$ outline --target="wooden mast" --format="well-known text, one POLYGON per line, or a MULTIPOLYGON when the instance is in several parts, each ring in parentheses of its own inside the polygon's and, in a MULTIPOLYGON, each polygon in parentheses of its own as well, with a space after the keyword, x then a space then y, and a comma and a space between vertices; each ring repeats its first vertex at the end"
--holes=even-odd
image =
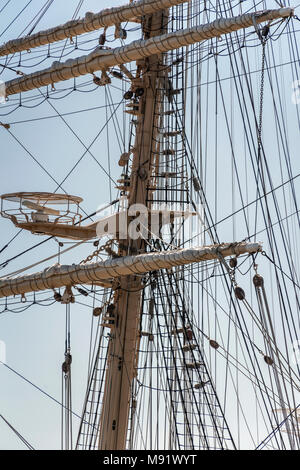
MULTIPOLYGON (((121 450, 126 448, 126 441, 131 401, 131 392, 138 359, 139 322, 141 306, 142 280, 140 276, 127 276, 121 278, 119 289, 115 293, 114 311, 115 321, 115 326, 111 331, 111 336, 108 354, 108 363, 100 423, 100 429, 99 450, 121 450)), ((159 71, 162 64, 162 54, 157 54, 137 62, 137 69, 140 76, 134 84, 144 91, 140 99, 137 120, 136 137, 128 198, 129 206, 140 203, 147 207, 147 187, 151 185, 154 164, 153 159, 159 157, 156 139, 160 115, 162 111, 159 107, 162 101, 161 92, 162 84, 159 85, 159 71)), ((150 16, 146 16, 143 27, 145 39, 160 35, 165 32, 167 21, 167 11, 161 11, 150 16)), ((141 239, 135 240, 129 238, 120 244, 119 255, 143 253, 145 249, 145 241, 141 239)))

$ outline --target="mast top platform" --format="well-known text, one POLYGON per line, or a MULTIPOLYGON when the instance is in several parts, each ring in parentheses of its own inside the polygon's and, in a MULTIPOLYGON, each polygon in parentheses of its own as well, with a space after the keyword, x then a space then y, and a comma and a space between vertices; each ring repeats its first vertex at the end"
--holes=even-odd
POLYGON ((70 203, 80 204, 83 200, 81 197, 65 194, 60 194, 44 192, 18 192, 12 193, 2 195, 0 200, 5 200, 15 202, 21 202, 25 200, 29 200, 33 202, 37 202, 42 205, 51 202, 51 204, 62 204, 67 202, 70 203))

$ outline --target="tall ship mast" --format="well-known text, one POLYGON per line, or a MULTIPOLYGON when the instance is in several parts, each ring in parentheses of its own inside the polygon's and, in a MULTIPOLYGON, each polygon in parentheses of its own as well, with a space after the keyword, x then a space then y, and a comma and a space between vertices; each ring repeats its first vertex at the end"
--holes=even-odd
POLYGON ((64 23, 53 26, 53 18, 63 18, 70 10, 50 0, 38 11, 30 12, 30 21, 22 33, 13 25, 28 12, 25 7, 12 22, 8 2, 0 6, 7 19, 0 48, 0 127, 5 163, 1 208, 0 311, 6 337, 0 339, 1 373, 11 375, 47 398, 56 408, 46 433, 48 444, 30 439, 33 424, 18 425, 18 415, 10 416, 10 396, 5 397, 1 426, 8 446, 21 445, 31 448, 59 448, 63 450, 172 450, 300 449, 299 341, 299 211, 297 202, 299 181, 299 66, 297 6, 276 1, 210 2, 203 0, 140 0, 127 2, 81 16, 83 8, 92 8, 93 1, 80 1, 64 23), (49 352, 35 361, 38 368, 49 363, 49 385, 61 383, 60 399, 28 374, 9 363, 11 344, 21 356, 22 348, 9 321, 16 313, 32 342, 24 357, 37 354, 34 337, 37 333, 49 352), (13 154, 29 158, 35 171, 21 164, 18 177, 13 154), (60 372, 53 373, 50 363, 59 354, 63 359, 60 372), (47 324, 40 318, 42 306, 46 306, 47 324), (51 316, 59 334, 51 331, 51 316))

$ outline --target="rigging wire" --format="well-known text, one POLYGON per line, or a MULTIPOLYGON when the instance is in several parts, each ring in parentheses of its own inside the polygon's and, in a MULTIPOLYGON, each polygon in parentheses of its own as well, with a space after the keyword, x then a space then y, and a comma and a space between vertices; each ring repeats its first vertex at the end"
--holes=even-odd
POLYGON ((32 2, 34 0, 29 0, 27 3, 17 15, 9 24, 2 32, 1 34, 0 32, 0 37, 9 29, 27 8, 32 2))
MULTIPOLYGON (((24 381, 26 382, 42 394, 60 406, 66 408, 61 402, 44 390, 43 389, 32 382, 20 373, 18 372, 7 364, 0 361, 1 365, 2 365, 12 372, 24 381)), ((81 420, 83 418, 79 414, 69 409, 68 411, 75 417, 81 420)))
POLYGON ((29 450, 35 450, 23 436, 7 421, 1 413, 0 416, 0 417, 8 426, 15 434, 21 441, 29 450))
POLYGON ((268 445, 269 442, 280 429, 288 420, 294 413, 296 413, 300 406, 300 403, 298 406, 291 411, 290 412, 278 426, 274 429, 272 431, 256 448, 255 450, 261 450, 268 445))
MULTIPOLYGON (((266 402, 263 397, 260 403, 259 401, 259 407, 262 402, 264 408, 260 409, 265 413, 269 422, 268 427, 272 426, 271 416, 268 411, 276 398, 275 394, 275 390, 271 390, 267 381, 267 374, 264 374, 258 367, 256 373, 255 368, 256 364, 254 348, 251 352, 251 343, 254 343, 254 332, 251 334, 243 317, 243 314, 239 305, 238 309, 233 303, 232 298, 233 296, 232 287, 221 277, 224 292, 229 305, 229 328, 231 324, 234 325, 234 322, 232 316, 234 312, 236 315, 236 321, 239 325, 241 333, 241 338, 244 342, 246 354, 249 354, 249 358, 251 362, 251 366, 255 371, 254 375, 259 384, 259 392, 266 395, 267 399, 266 402)), ((169 302, 171 312, 174 305, 170 301, 170 297, 169 293, 176 288, 179 292, 186 291, 186 296, 184 300, 190 295, 195 302, 199 301, 194 290, 187 288, 187 283, 180 280, 179 284, 175 276, 170 274, 167 285, 159 288, 163 289, 161 294, 156 295, 157 309, 157 316, 160 323, 160 333, 159 337, 162 342, 162 345, 165 345, 163 338, 167 338, 164 330, 164 325, 161 321, 162 317, 165 316, 165 322, 169 327, 171 316, 172 315, 166 308, 169 302), (158 302, 160 297, 161 304, 158 302)), ((264 216, 265 228, 269 237, 269 242, 271 246, 271 250, 272 262, 277 270, 278 269, 281 274, 285 274, 281 262, 276 260, 281 258, 279 250, 273 252, 274 238, 275 237, 273 228, 275 223, 279 224, 281 220, 287 220, 287 217, 279 217, 280 213, 275 197, 273 198, 275 209, 276 207, 277 222, 273 222, 270 217, 269 204, 267 200, 264 208, 261 204, 261 209, 264 216)), ((205 289, 205 285, 209 286, 209 292, 213 295, 215 307, 214 310, 214 321, 215 325, 209 323, 209 331, 216 331, 217 325, 217 309, 216 307, 218 298, 217 293, 218 286, 217 281, 217 276, 215 276, 214 285, 211 281, 210 277, 205 278, 205 271, 208 267, 201 270, 197 267, 197 272, 192 266, 190 270, 186 270, 186 276, 196 276, 195 280, 199 279, 202 273, 202 284, 201 289, 205 289)), ((249 214, 245 209, 249 209, 250 205, 255 204, 258 213, 258 202, 264 202, 266 194, 274 195, 277 188, 275 190, 269 174, 269 168, 264 168, 269 179, 270 183, 270 188, 269 192, 266 192, 266 186, 264 181, 261 181, 261 185, 262 191, 258 192, 255 200, 251 203, 245 202, 242 198, 242 207, 239 211, 232 210, 232 214, 221 220, 221 221, 232 218, 239 212, 243 212, 245 224, 248 224, 250 219, 249 214)), ((193 439, 191 427, 189 428, 190 421, 188 409, 189 405, 184 403, 186 390, 182 383, 178 392, 182 394, 180 399, 178 401, 178 394, 173 396, 174 398, 172 404, 173 410, 168 410, 174 417, 174 426, 178 428, 174 432, 174 438, 179 444, 180 440, 180 432, 176 422, 178 410, 181 402, 183 402, 185 418, 185 424, 188 429, 189 439, 193 439)), ((195 156, 195 152, 191 150, 190 155, 185 155, 185 153, 177 152, 176 161, 171 163, 176 170, 181 175, 188 171, 188 165, 190 171, 195 172, 195 168, 201 167, 196 163, 195 156)), ((207 203, 206 216, 207 226, 206 231, 212 235, 213 241, 219 241, 219 235, 216 230, 216 225, 221 222, 217 220, 218 209, 217 205, 220 197, 218 193, 214 193, 215 213, 215 217, 213 217, 208 204, 207 203)), ((247 119, 245 118, 243 122, 245 126, 244 130, 246 139, 248 139, 249 149, 249 154, 244 157, 253 159, 254 181, 256 178, 257 188, 259 184, 258 178, 261 178, 261 174, 258 175, 257 149, 251 153, 251 138, 253 143, 255 140, 253 134, 250 130, 250 118, 247 124, 247 119)), ((218 173, 220 172, 219 157, 219 151, 217 151, 217 143, 220 136, 220 127, 217 122, 218 117, 214 116, 213 121, 215 129, 215 176, 214 182, 218 182, 218 173)), ((176 186, 174 185, 170 187, 164 186, 163 185, 159 193, 168 202, 178 195, 183 201, 183 190, 180 194, 180 186, 176 186)), ((160 379, 162 383, 165 381, 169 380, 169 389, 165 383, 165 389, 169 391, 169 393, 175 393, 172 381, 174 377, 172 375, 171 369, 168 371, 171 359, 168 355, 169 351, 164 351, 164 359, 168 376, 160 379)), ((232 5, 224 2, 223 9, 220 3, 206 10, 206 14, 211 11, 216 11, 218 15, 226 13, 230 14, 232 10, 236 5, 232 5)), ((255 95, 253 91, 253 84, 250 79, 250 68, 245 61, 244 66, 244 76, 248 86, 244 89, 248 91, 251 101, 255 95)), ((284 297, 284 292, 279 291, 282 299, 282 304, 279 306, 282 313, 283 323, 283 329, 289 328, 289 321, 288 316, 284 317, 285 308, 291 310, 292 306, 286 304, 284 297)), ((180 27, 183 23, 183 12, 186 11, 182 8, 176 9, 177 14, 172 17, 172 23, 169 25, 180 27)), ((214 61, 215 71, 217 75, 215 82, 215 95, 217 98, 218 89, 221 94, 221 84, 222 80, 219 75, 219 59, 214 61)), ((198 320, 200 324, 206 321, 204 312, 207 308, 207 317, 210 313, 210 309, 208 303, 205 306, 205 299, 202 297, 202 308, 200 313, 200 307, 199 309, 198 320), (202 318, 201 317, 201 312, 203 311, 202 318)), ((287 261, 290 262, 291 256, 289 232, 282 231, 280 232, 283 242, 287 242, 287 261)), ((233 49, 233 42, 230 35, 230 41, 228 41, 228 49, 232 50, 232 70, 234 73, 234 68, 233 66, 236 59, 237 53, 241 53, 243 48, 233 49)), ((183 225, 180 229, 181 233, 176 232, 174 236, 174 241, 172 238, 172 242, 176 247, 175 240, 179 247, 182 244, 184 239, 184 229, 183 225)), ((207 166, 202 173, 200 180, 203 184, 201 197, 207 202, 209 200, 208 193, 207 184, 204 184, 204 180, 203 176, 207 170, 207 166)), ((194 48, 191 58, 191 71, 195 68, 196 63, 202 66, 203 62, 197 60, 197 53, 200 58, 200 51, 194 48)), ((183 302, 181 298, 181 306, 178 299, 176 303, 177 310, 179 310, 178 318, 183 315, 182 319, 187 321, 189 313, 182 309, 183 302)), ((247 102, 246 97, 236 87, 236 91, 240 101, 241 110, 245 110, 247 106, 247 102)), ((293 269, 293 264, 289 265, 290 275, 286 274, 293 283, 295 287, 298 286, 293 269)), ((224 400, 225 405, 228 406, 227 404, 229 392, 226 378, 224 381, 224 391, 225 395, 224 400)), ((192 145, 189 144, 187 135, 184 132, 183 137, 183 145, 185 152, 188 145, 192 149, 192 145)), ((296 177, 292 176, 292 173, 288 173, 289 180, 286 183, 282 183, 279 187, 286 185, 291 188, 291 183, 298 175, 296 177)), ((176 118, 176 127, 187 127, 183 119, 176 118)), ((113 117, 113 123, 115 130, 117 136, 122 134, 115 119, 113 117)), ((154 433, 154 426, 150 425, 150 412, 147 420, 147 424, 151 430, 151 440, 154 433)), ((219 105, 216 105, 212 108, 220 114, 221 112, 221 101, 218 101, 219 105)), ((262 151, 260 163, 266 167, 267 167, 266 159, 262 151)), ((212 40, 211 45, 212 50, 214 49, 213 54, 220 51, 220 47, 214 46, 212 40)), ((282 440, 282 436, 278 437, 276 436, 278 446, 285 445, 282 440)), ((195 133, 198 139, 198 130, 200 129, 199 122, 195 122, 195 133)), ((172 77, 175 81, 178 88, 180 83, 180 74, 176 77, 172 77)), ((237 169, 231 176, 232 180, 236 177, 239 183, 239 177, 237 169)), ((181 112, 176 103, 174 106, 177 115, 181 116, 181 112)), ((206 121, 206 132, 209 137, 208 127, 209 129, 209 118, 206 121)), ((228 362, 228 355, 227 360, 225 355, 226 375, 229 367, 228 362)), ((235 389, 236 399, 238 402, 239 387, 235 389)), ((204 166, 207 164, 207 151, 205 156, 203 156, 204 166)), ((232 128, 227 126, 229 136, 232 137, 232 128)), ((217 364, 215 361, 215 369, 214 378, 217 378, 217 364)), ((169 344, 172 344, 173 339, 169 333, 168 338, 169 344)), ((147 349, 148 358, 151 357, 151 350, 149 346, 147 349)), ((221 271, 223 278, 225 275, 224 266, 221 266, 221 271)), ((156 437, 158 443, 159 441, 159 428, 156 431, 156 437)), ((229 330, 227 340, 229 346, 231 338, 229 330)), ((185 380, 191 381, 191 376, 186 374, 185 380)), ((187 183, 191 184, 193 182, 191 177, 187 179, 187 183)), ((201 84, 195 85, 198 94, 201 84)), ((277 285, 281 285, 278 276, 276 280, 277 285)), ((192 92, 193 88, 187 86, 187 89, 191 90, 191 95, 193 99, 192 92)), ((152 365, 153 371, 160 366, 152 365)), ((236 44, 239 45, 240 37, 237 37, 236 44)), ((212 117, 207 107, 207 116, 212 117)), ((154 391, 155 387, 158 392, 159 391, 159 387, 152 386, 154 391)), ((177 143, 178 147, 182 144, 178 139, 177 143)), ((285 154, 287 165, 289 156, 285 154)), ((146 371, 148 367, 146 361, 144 369, 146 371)), ((184 179, 182 176, 182 187, 184 187, 184 179)), ((238 78, 240 74, 231 74, 238 78)), ((213 366, 213 357, 209 365, 213 366)), ((256 7, 260 2, 253 2, 256 7)), ((113 108, 106 107, 106 110, 110 109, 111 113, 113 108)), ((204 438, 207 438, 206 431, 204 431, 204 438)), ((242 197, 244 188, 241 188, 241 195, 242 197)), ((235 143, 233 139, 232 140, 232 146, 234 147, 235 143)), ((120 141, 119 145, 123 147, 123 142, 120 141)), ((266 66, 265 70, 270 70, 270 67, 266 66)), ((195 13, 195 19, 198 15, 198 12, 195 13)), ((101 401, 100 394, 99 395, 98 400, 101 401)), ((154 249, 159 250, 156 245, 154 249)), ((273 387, 273 383, 271 380, 271 387, 273 387)), ((186 67, 188 67, 188 62, 186 62, 186 67)), ((209 180, 205 182, 209 185, 209 180)), ((249 201, 248 196, 245 201, 249 201)), ((142 399, 146 399, 144 394, 142 399)), ((189 193, 189 199, 192 197, 189 193)), ((151 243, 148 248, 151 249, 151 243)), ((287 294, 287 289, 285 289, 285 293, 287 294)), ((177 347, 179 342, 178 340, 176 345, 177 347)), ((181 377, 178 380, 180 384, 181 377)), ((237 409, 239 412, 239 403, 237 409)), ((292 63, 296 64, 296 60, 292 63)), ((208 79, 206 83, 210 83, 208 79)), ((274 97, 274 93, 272 89, 272 93, 274 97)), ((203 115, 199 112, 201 115, 203 120, 203 115)), ((173 121, 170 119, 171 125, 173 121)), ((194 110, 194 109, 191 105, 191 109, 194 110)), ((203 138, 203 133, 200 137, 203 138)), ((185 191, 188 193, 192 191, 185 191)), ((179 269, 178 274, 179 276, 180 270, 179 269)), ((134 433, 132 438, 134 440, 134 433)), ((217 55, 221 58, 220 54, 217 55)), ((213 55, 214 59, 217 58, 213 55)), ((252 111, 254 112, 254 106, 252 111)), ((282 113, 282 110, 278 110, 282 113)), ((160 370, 158 373, 162 373, 160 370)), ((236 82, 237 85, 238 80, 236 82)))
MULTIPOLYGON (((44 240, 34 245, 20 253, 0 264, 0 268, 4 268, 12 261, 18 258, 24 254, 28 252, 52 239, 55 239, 55 236, 50 236, 44 240)), ((97 215, 103 211, 119 202, 118 198, 107 205, 92 213, 87 216, 80 221, 80 224, 88 219, 97 215)), ((18 273, 22 272, 26 270, 43 262, 53 258, 57 256, 57 254, 54 255, 36 263, 26 268, 22 268, 22 270, 19 270, 13 273, 8 274, 7 276, 11 276, 18 273)), ((71 247, 64 250, 61 254, 66 252, 78 246, 85 242, 78 242, 78 243, 71 247)), ((79 222, 77 222, 73 225, 78 225, 79 222)))

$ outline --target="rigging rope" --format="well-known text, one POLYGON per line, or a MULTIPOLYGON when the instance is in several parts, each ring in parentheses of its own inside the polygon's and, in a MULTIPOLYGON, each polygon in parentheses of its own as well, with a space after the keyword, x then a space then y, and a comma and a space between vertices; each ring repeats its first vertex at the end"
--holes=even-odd
POLYGON ((29 450, 36 450, 31 445, 9 422, 5 419, 3 415, 0 414, 0 418, 4 421, 15 434, 25 445, 29 450))

